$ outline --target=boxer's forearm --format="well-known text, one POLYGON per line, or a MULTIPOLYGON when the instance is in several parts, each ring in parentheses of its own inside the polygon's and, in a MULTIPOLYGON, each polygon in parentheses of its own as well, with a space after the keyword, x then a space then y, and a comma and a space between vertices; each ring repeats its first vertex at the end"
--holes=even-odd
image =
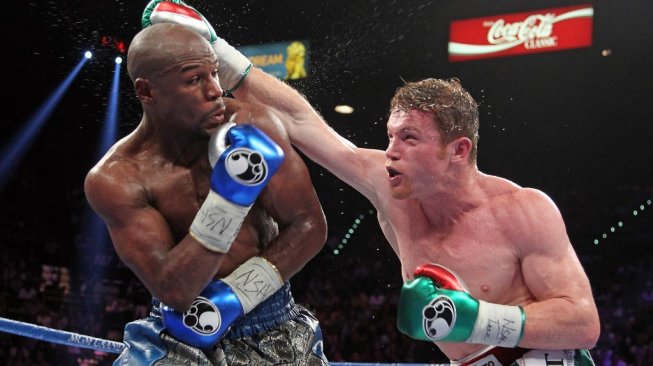
POLYGON ((265 249, 261 255, 275 265, 281 276, 284 280, 288 280, 302 269, 306 263, 310 261, 314 256, 318 254, 323 247, 326 240, 326 221, 320 208, 316 207, 315 212, 304 215, 298 221, 285 226, 280 230, 279 234, 265 249))
POLYGON ((253 68, 239 89, 234 92, 236 98, 241 99, 254 104, 266 106, 272 109, 281 119, 291 137, 301 137, 300 132, 304 134, 309 132, 313 129, 320 129, 328 127, 321 117, 312 107, 306 99, 297 91, 282 81, 271 76, 257 68, 253 68))
POLYGON ((356 147, 352 143, 334 131, 323 119, 319 114, 300 93, 282 81, 267 74, 257 68, 253 68, 240 88, 234 93, 236 98, 245 100, 251 103, 266 106, 272 109, 281 119, 292 143, 310 158, 323 166, 329 163, 329 159, 333 158, 334 150, 350 150, 356 147), (318 140, 321 144, 315 144, 318 140))
POLYGON ((253 68, 244 83, 236 92, 236 98, 242 99, 254 104, 265 106, 273 110, 280 118, 288 134, 291 143, 310 159, 325 168, 371 200, 376 203, 376 192, 370 177, 385 176, 383 151, 358 148, 352 143, 340 135, 328 125, 301 94, 283 82, 265 73, 259 69, 253 68))
POLYGON ((589 349, 595 346, 600 327, 597 314, 591 301, 584 299, 577 299, 553 298, 524 306, 527 320, 523 337, 520 346, 527 348, 552 349, 589 349))

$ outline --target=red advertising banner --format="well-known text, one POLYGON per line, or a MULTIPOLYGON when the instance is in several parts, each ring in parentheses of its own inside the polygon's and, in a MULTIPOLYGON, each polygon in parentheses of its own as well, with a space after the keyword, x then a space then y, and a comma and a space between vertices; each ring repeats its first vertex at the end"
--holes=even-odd
POLYGON ((532 11, 530 12, 507 14, 454 21, 450 24, 449 61, 453 62, 487 58, 555 51, 574 48, 588 47, 592 44, 593 8, 590 4, 532 11))

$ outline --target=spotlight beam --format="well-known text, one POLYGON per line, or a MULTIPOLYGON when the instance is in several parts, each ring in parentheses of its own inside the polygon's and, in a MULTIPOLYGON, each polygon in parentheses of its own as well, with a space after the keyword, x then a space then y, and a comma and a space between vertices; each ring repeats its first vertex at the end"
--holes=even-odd
MULTIPOLYGON (((80 260, 77 262, 78 271, 83 274, 90 284, 104 278, 104 264, 96 265, 98 258, 102 257, 108 246, 109 236, 103 221, 96 213, 87 206, 84 218, 83 232, 81 238, 82 242, 77 246, 80 260)), ((118 119, 119 88, 121 63, 115 63, 115 66, 104 121, 104 125, 99 140, 96 154, 98 160, 110 149, 117 139, 118 119)))
POLYGON ((84 65, 88 60, 85 56, 82 59, 65 79, 50 96, 46 101, 27 122, 27 123, 2 152, 0 164, 0 190, 8 180, 10 174, 20 161, 23 156, 35 139, 35 137, 41 129, 44 123, 58 104, 69 87, 84 65))
POLYGON ((117 133, 117 114, 119 98, 119 87, 121 63, 115 63, 114 72, 112 82, 106 113, 105 112, 104 126, 97 154, 98 159, 102 157, 116 141, 117 133))

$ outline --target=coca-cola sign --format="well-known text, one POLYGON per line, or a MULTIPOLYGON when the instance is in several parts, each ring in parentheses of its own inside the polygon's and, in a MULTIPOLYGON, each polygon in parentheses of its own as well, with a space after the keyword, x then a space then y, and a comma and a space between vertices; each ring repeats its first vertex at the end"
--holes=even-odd
POLYGON ((449 60, 453 62, 485 58, 553 51, 591 46, 592 36, 593 6, 587 5, 581 5, 486 17, 453 21, 450 26, 449 60))

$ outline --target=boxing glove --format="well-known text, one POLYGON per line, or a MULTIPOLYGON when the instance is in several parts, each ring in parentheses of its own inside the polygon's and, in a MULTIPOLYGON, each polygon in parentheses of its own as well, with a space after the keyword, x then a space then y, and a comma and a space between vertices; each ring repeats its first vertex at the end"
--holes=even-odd
POLYGON ((224 253, 228 251, 239 230, 251 206, 274 173, 278 170, 284 159, 284 154, 281 148, 263 132, 254 126, 245 124, 238 125, 231 122, 224 124, 213 134, 209 143, 209 160, 213 168, 210 177, 210 190, 208 195, 194 219, 189 230, 190 234, 205 247, 213 251, 224 253))
POLYGON ((211 43, 219 60, 218 71, 221 86, 225 89, 225 93, 232 94, 244 81, 252 66, 248 58, 242 54, 224 40, 218 36, 211 25, 202 14, 192 7, 179 0, 153 0, 148 3, 143 13, 141 21, 143 28, 160 23, 173 23, 182 25, 199 33, 211 43))
POLYGON ((522 337, 525 323, 525 315, 521 307, 489 303, 472 297, 462 282, 453 272, 442 266, 434 264, 424 264, 415 270, 414 279, 406 282, 402 287, 399 300, 397 324, 400 331, 414 339, 439 342, 474 343, 508 347, 516 347, 522 337))
POLYGON ((168 333, 182 342, 201 349, 208 349, 221 339, 235 321, 249 312, 283 286, 283 280, 274 266, 262 257, 252 257, 228 276, 208 285, 184 313, 178 312, 162 303, 161 310, 163 321, 168 333))

